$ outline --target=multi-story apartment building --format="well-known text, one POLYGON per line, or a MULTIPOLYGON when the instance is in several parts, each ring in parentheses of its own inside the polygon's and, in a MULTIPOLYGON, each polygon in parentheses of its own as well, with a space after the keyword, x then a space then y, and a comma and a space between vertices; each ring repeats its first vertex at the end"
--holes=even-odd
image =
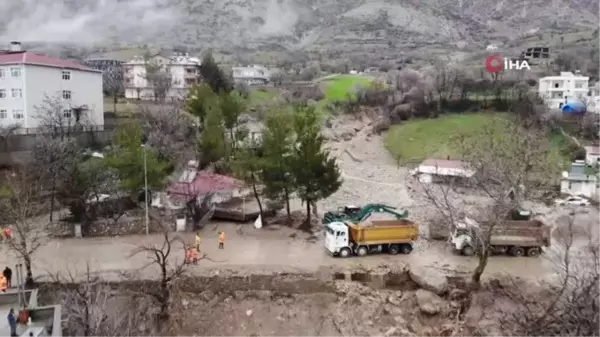
POLYGON ((235 83, 242 83, 248 85, 264 85, 268 83, 270 78, 270 74, 268 70, 264 67, 257 65, 245 67, 232 67, 233 77, 235 83))
POLYGON ((0 127, 19 125, 22 133, 38 133, 40 127, 46 125, 50 119, 76 123, 75 118, 80 118, 83 125, 103 130, 104 122, 102 79, 102 72, 84 66, 76 62, 51 57, 22 50, 19 42, 11 42, 10 50, 0 50, 0 127), (60 107, 52 106, 54 110, 59 109, 63 110, 52 112, 61 116, 46 116, 49 110, 43 108, 49 98, 53 98, 53 102, 61 102, 60 107), (74 113, 79 110, 80 114, 74 113))
POLYGON ((571 72, 561 72, 559 76, 549 76, 540 78, 538 91, 541 98, 543 98, 549 108, 555 109, 559 109, 568 103, 585 101, 589 96, 589 77, 580 75, 578 72, 575 74, 571 72))
POLYGON ((155 56, 149 59, 141 57, 137 57, 123 64, 125 85, 125 94, 126 98, 135 99, 155 99, 155 84, 148 78, 147 69, 156 67, 171 79, 170 87, 166 94, 167 98, 177 99, 184 98, 188 93, 190 88, 199 82, 201 61, 197 58, 188 56, 190 54, 177 54, 171 57, 155 56))

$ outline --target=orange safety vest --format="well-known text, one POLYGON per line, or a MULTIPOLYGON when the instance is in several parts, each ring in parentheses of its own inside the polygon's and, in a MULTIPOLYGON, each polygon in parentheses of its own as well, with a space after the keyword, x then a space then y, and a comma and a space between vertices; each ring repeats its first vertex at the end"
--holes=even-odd
POLYGON ((8 285, 7 280, 4 276, 0 276, 0 291, 6 291, 8 289, 8 285))
POLYGON ((223 231, 219 236, 219 241, 220 243, 224 243, 225 239, 225 234, 223 231))

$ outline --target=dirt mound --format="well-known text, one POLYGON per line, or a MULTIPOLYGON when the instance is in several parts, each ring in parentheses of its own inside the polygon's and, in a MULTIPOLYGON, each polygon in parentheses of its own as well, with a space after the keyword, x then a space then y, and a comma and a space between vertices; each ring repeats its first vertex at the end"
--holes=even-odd
POLYGON ((410 278, 406 270, 392 271, 384 267, 373 270, 358 269, 333 272, 330 279, 321 277, 320 281, 315 276, 290 274, 271 276, 261 276, 248 281, 243 278, 212 279, 204 285, 209 289, 199 292, 186 292, 184 302, 185 306, 183 322, 176 334, 185 335, 323 335, 333 336, 356 335, 401 335, 405 336, 467 334, 461 325, 456 325, 456 318, 464 308, 463 301, 465 293, 453 288, 446 296, 440 297, 419 288, 410 278), (420 303, 417 297, 417 291, 422 291, 420 303), (221 280, 221 285, 215 286, 221 280))

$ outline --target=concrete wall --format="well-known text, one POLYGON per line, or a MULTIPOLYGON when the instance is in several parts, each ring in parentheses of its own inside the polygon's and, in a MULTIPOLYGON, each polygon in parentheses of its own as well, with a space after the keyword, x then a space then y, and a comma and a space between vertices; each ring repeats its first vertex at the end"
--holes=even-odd
MULTIPOLYGON (((0 165, 14 165, 27 164, 32 158, 32 151, 35 147, 39 135, 17 134, 19 135, 11 135, 4 140, 0 140, 0 165)), ((109 143, 113 136, 115 130, 105 130, 101 131, 88 131, 79 133, 76 137, 78 143, 85 147, 95 143, 104 145, 109 143)))

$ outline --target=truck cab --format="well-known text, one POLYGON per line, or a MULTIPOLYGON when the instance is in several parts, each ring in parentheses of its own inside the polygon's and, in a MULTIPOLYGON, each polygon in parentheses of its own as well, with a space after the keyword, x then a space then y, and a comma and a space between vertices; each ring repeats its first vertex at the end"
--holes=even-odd
POLYGON ((351 247, 349 229, 347 225, 341 222, 333 222, 325 226, 325 246, 328 251, 333 255, 340 255, 346 257, 351 254, 350 245, 351 247))

